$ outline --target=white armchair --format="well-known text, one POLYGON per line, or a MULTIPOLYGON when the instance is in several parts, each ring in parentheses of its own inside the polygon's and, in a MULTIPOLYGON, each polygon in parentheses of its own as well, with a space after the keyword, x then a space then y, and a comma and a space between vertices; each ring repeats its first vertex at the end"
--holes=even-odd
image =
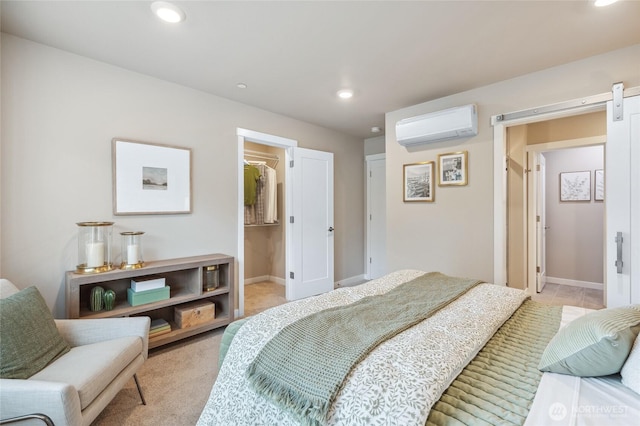
MULTIPOLYGON (((17 421, 25 416, 35 415, 45 422, 49 421, 56 425, 88 426, 133 376, 143 404, 145 400, 135 374, 147 358, 148 350, 148 336, 150 319, 146 317, 122 318, 71 320, 54 320, 59 332, 71 347, 70 351, 61 356, 27 379, 0 379, 0 424, 17 421)), ((3 279, 0 283, 0 298, 5 298, 19 291, 12 283, 3 279)))

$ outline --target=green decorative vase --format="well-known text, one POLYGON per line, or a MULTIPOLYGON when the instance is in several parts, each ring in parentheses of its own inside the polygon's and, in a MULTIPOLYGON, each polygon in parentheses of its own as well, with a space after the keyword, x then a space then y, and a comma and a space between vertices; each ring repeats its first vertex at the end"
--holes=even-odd
POLYGON ((90 310, 96 312, 94 311, 99 311, 103 310, 104 304, 104 288, 100 287, 101 286, 97 286, 92 288, 90 295, 90 310))
POLYGON ((104 304, 104 308, 107 310, 113 310, 115 306, 116 296, 115 291, 111 289, 107 289, 104 293, 103 298, 104 304))

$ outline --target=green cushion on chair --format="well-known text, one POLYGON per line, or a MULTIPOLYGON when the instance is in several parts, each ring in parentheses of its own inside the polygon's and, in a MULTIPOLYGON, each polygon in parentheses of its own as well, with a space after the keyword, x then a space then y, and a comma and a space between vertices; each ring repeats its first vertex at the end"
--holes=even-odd
POLYGON ((52 315, 43 298, 36 287, 29 287, 0 301, 0 378, 7 379, 25 379, 40 371, 51 362, 70 350, 70 346, 59 333, 52 315))

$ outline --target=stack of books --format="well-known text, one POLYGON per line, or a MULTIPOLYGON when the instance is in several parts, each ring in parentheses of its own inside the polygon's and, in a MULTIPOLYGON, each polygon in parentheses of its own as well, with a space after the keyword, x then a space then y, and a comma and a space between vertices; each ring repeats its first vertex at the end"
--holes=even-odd
POLYGON ((170 324, 165 320, 160 318, 161 319, 155 319, 151 321, 150 329, 149 334, 149 338, 153 338, 170 332, 171 328, 170 324))
POLYGON ((169 299, 170 295, 170 290, 169 286, 166 286, 165 278, 157 276, 147 276, 136 278, 131 280, 131 287, 128 289, 127 294, 128 301, 131 306, 135 306, 159 301, 169 299))

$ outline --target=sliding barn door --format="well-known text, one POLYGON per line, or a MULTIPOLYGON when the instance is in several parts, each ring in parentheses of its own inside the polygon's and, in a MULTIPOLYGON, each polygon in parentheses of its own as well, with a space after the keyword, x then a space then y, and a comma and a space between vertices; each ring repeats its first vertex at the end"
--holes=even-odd
POLYGON ((608 101, 607 106, 607 132, 605 178, 606 228, 605 234, 606 248, 606 307, 614 307, 640 303, 640 95, 623 99, 621 112, 616 102, 608 101))

